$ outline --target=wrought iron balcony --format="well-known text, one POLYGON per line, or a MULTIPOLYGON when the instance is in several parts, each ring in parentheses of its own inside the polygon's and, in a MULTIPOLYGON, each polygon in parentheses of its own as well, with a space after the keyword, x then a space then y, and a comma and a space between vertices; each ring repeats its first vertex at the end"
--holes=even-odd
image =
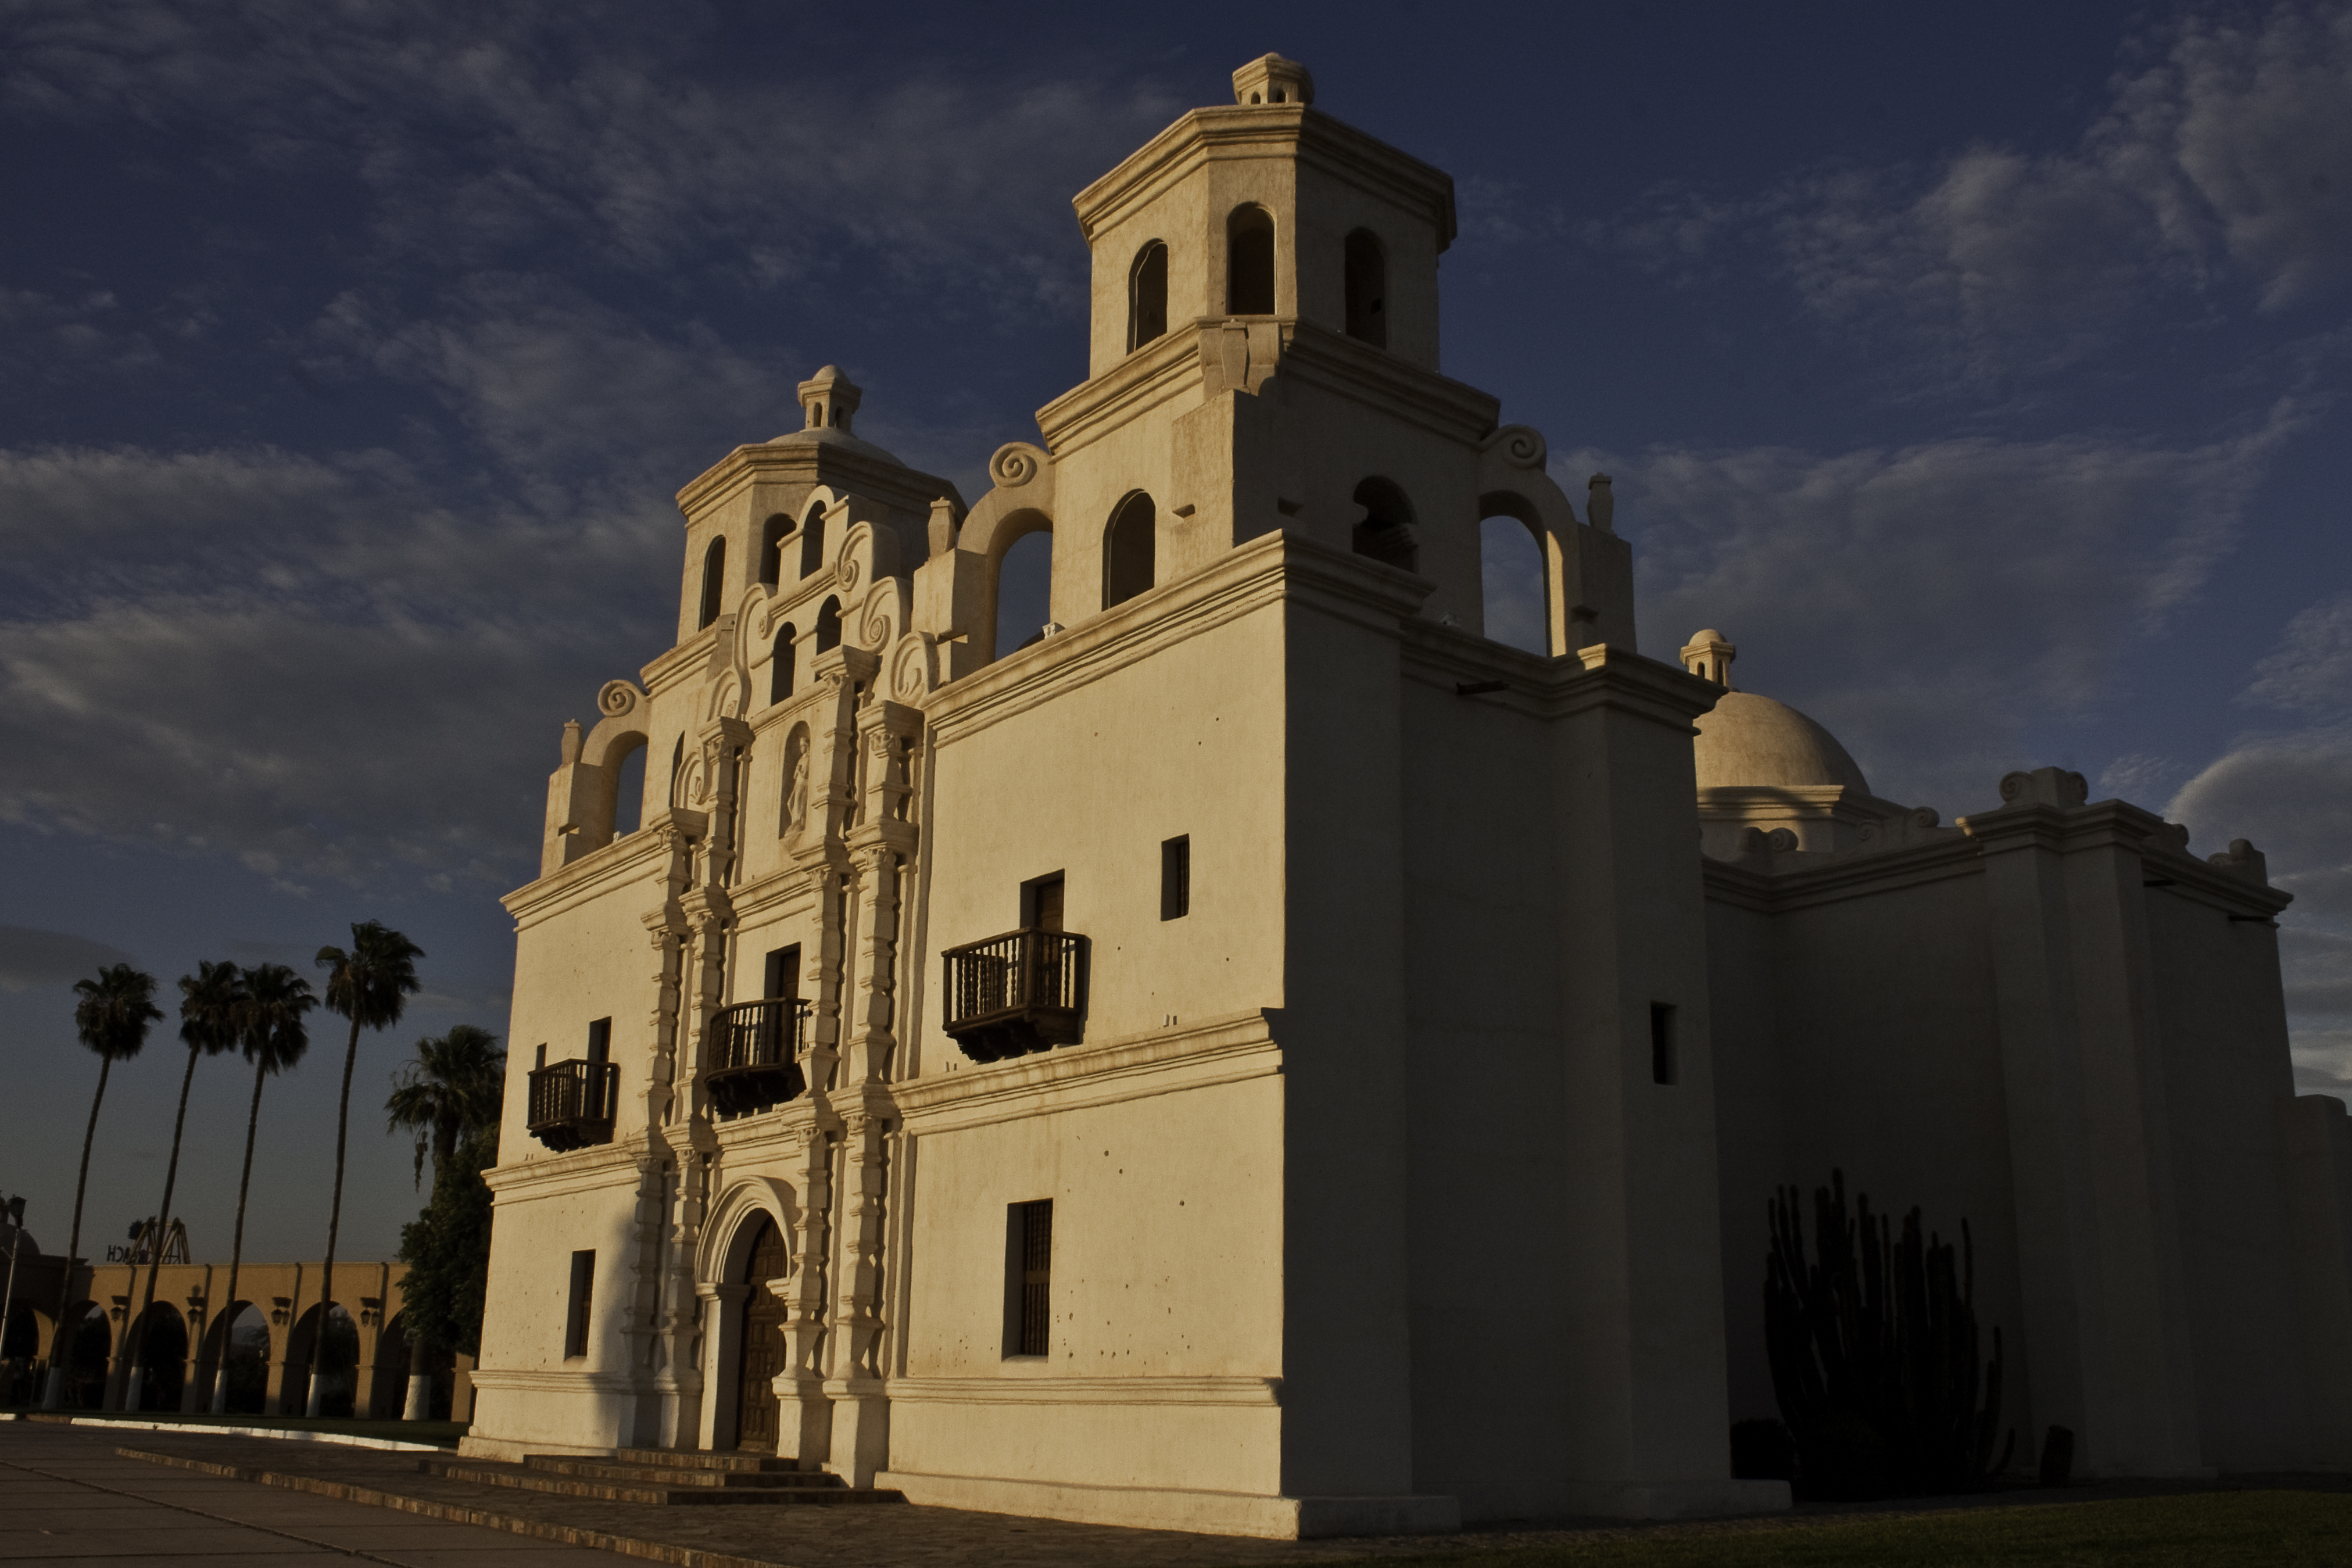
POLYGON ((1026 928, 945 951, 946 1031, 974 1061, 992 1062, 1080 1040, 1087 975, 1087 940, 1083 935, 1034 928, 1026 928))
POLYGON ((532 1069, 529 1082, 529 1131, 547 1147, 561 1152, 612 1141, 617 1100, 618 1068, 615 1063, 572 1059, 532 1069))
POLYGON ((714 1109, 722 1116, 732 1117, 761 1111, 797 1098, 805 1091, 806 1082, 799 1064, 804 1023, 812 1008, 806 1001, 773 998, 736 1005, 714 1014, 707 1037, 705 1081, 714 1109))

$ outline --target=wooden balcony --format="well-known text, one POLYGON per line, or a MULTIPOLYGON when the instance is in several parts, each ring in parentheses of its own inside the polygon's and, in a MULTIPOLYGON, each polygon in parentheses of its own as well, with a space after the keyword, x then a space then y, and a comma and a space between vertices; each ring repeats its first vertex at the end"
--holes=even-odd
POLYGON ((572 1059, 532 1069, 529 1081, 529 1131, 547 1147, 560 1152, 612 1142, 617 1101, 618 1068, 614 1063, 572 1059))
POLYGON ((707 1037, 704 1080, 714 1110, 722 1117, 747 1115, 792 1100, 805 1092, 806 1083, 800 1063, 804 1023, 812 1008, 806 1001, 772 998, 737 1005, 714 1014, 707 1037))
POLYGON ((1083 935, 1037 928, 1026 928, 945 951, 946 1031, 974 1061, 992 1062, 1080 1041, 1087 976, 1087 940, 1083 935))

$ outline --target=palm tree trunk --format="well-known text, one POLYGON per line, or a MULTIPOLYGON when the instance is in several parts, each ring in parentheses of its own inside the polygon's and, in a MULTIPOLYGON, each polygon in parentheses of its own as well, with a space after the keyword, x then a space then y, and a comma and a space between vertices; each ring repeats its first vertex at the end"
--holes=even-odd
POLYGON ((177 1163, 182 1145, 186 1104, 192 1084, 193 1075, 200 1052, 197 1046, 191 1044, 175 1119, 173 1141, 167 1166, 166 1183, 151 1251, 151 1258, 131 1347, 131 1379, 143 1394, 143 1343, 148 1331, 147 1314, 152 1310, 163 1251, 167 1242, 177 1163))
POLYGON ((101 1056, 101 1074, 94 1096, 82 1151, 69 1243, 61 1276, 58 1313, 54 1327, 48 1378, 43 1402, 45 1410, 60 1408, 66 1363, 59 1358, 68 1352, 65 1339, 67 1329, 66 1312, 71 1299, 70 1292, 86 1190, 88 1166, 96 1124, 110 1070, 112 1058, 101 1056))
POLYGON ((225 1414, 230 1340, 237 1308, 236 1289, 241 1261, 242 1237, 259 1108, 266 1075, 263 1062, 257 1060, 255 1086, 252 1098, 234 1233, 232 1260, 228 1276, 226 1310, 230 1314, 224 1328, 211 1405, 212 1414, 225 1414))
POLYGON ((343 1184, 347 1142, 349 1094, 361 1028, 359 1003, 355 1000, 339 1105, 338 1145, 329 1238, 321 1279, 318 1324, 314 1336, 306 1414, 314 1418, 320 1414, 322 1393, 321 1377, 332 1297, 332 1277, 339 1228, 341 1195, 343 1184))

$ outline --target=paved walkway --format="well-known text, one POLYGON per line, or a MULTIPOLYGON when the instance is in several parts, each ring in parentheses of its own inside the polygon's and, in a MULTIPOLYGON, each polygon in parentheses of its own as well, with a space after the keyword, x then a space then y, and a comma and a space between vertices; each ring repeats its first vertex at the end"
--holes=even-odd
POLYGON ((173 1564, 222 1565, 249 1558, 270 1568, 375 1562, 409 1568, 608 1568, 647 1560, 696 1568, 1252 1568, 1474 1554, 1534 1547, 1591 1547, 1607 1539, 1799 1530, 1841 1516, 2059 1503, 2254 1487, 2352 1491, 2347 1476, 2232 1477, 2215 1483, 2125 1482, 1872 1504, 1804 1504, 1792 1516, 1707 1523, 1633 1525, 1602 1521, 1514 1521, 1452 1535, 1282 1542, 1102 1526, 907 1505, 847 1507, 665 1507, 591 1500, 478 1486, 421 1473, 418 1454, 262 1439, 113 1431, 16 1421, 0 1424, 0 1568, 26 1563, 164 1568, 173 1564), (280 1481, 406 1499, 411 1505, 633 1543, 629 1555, 296 1489, 181 1468, 189 1463, 275 1475, 280 1481), (178 1462, 173 1465, 118 1456, 127 1447, 178 1462))
POLYGON ((183 1563, 214 1568, 250 1560, 273 1568, 351 1567, 356 1561, 415 1568, 613 1568, 619 1560, 613 1553, 549 1543, 490 1529, 412 1518, 378 1509, 117 1458, 114 1448, 131 1434, 89 1433, 42 1424, 0 1424, 0 1563, 68 1563, 77 1568, 171 1568, 183 1563))

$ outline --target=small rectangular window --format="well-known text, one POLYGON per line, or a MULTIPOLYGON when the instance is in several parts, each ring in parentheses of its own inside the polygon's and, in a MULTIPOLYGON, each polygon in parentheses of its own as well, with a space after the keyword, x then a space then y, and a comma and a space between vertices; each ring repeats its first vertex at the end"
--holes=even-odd
POLYGON ((1182 918, 1189 913, 1190 880, 1189 836, 1181 836, 1163 842, 1161 847, 1160 920, 1166 921, 1182 918))
POLYGON ((1008 1208, 1003 1352, 1005 1356, 1044 1356, 1048 1353, 1049 1339, 1053 1200, 1040 1200, 1012 1205, 1008 1208))
POLYGON ((589 1027, 587 1052, 587 1059, 593 1063, 603 1063, 610 1060, 611 1017, 593 1021, 589 1027))
POLYGON ((584 1357, 588 1352, 589 1331, 595 1254, 593 1249, 573 1251, 571 1256, 571 1275, 566 1322, 564 1356, 568 1359, 584 1357))
POLYGON ((547 1045, 541 1044, 535 1047, 534 1068, 543 1068, 546 1065, 547 1045))
POLYGON ((798 996, 800 957, 800 946, 793 945, 769 952, 765 958, 762 997, 769 999, 793 999, 798 996))
POLYGON ((1677 1080, 1676 1046, 1675 1024, 1675 1006, 1666 1004, 1652 1003, 1650 1012, 1652 1060, 1654 1082, 1662 1085, 1674 1085, 1677 1080))

